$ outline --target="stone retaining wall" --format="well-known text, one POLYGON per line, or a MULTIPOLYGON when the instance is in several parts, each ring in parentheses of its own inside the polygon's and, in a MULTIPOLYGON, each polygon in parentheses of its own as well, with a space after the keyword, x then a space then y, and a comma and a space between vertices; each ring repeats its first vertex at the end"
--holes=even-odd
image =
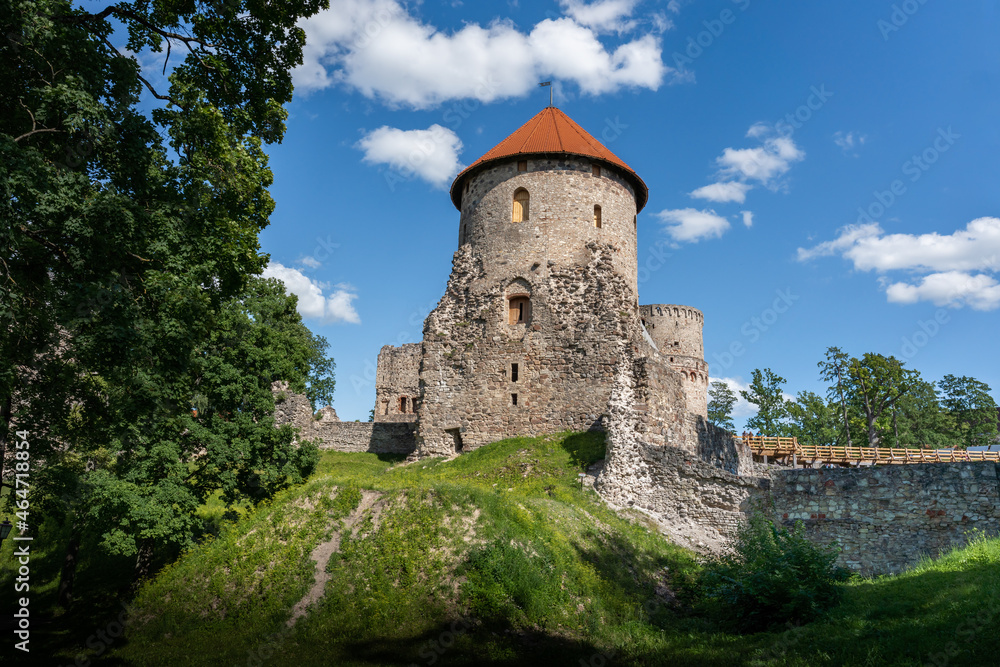
POLYGON ((866 468, 806 469, 772 471, 771 497, 777 519, 788 526, 801 519, 809 539, 822 544, 837 542, 842 548, 840 564, 863 574, 895 573, 927 556, 935 557, 967 542, 971 530, 978 529, 992 535, 1000 534, 1000 496, 998 478, 1000 467, 993 463, 932 463, 925 464, 877 466, 866 468))

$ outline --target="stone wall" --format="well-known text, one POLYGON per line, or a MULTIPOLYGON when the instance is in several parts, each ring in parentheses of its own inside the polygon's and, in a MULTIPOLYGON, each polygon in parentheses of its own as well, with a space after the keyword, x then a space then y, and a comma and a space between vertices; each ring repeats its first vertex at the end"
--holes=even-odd
POLYGON ((683 405, 674 401, 682 391, 678 375, 648 357, 637 357, 623 348, 621 363, 616 371, 607 427, 607 455, 604 468, 595 482, 595 488, 613 506, 637 509, 651 516, 665 533, 679 543, 701 550, 719 551, 723 548, 728 535, 767 489, 768 480, 733 474, 750 469, 749 452, 740 449, 731 434, 683 415, 683 405))
POLYGON ((917 562, 922 556, 937 556, 965 543, 971 529, 980 529, 991 535, 1000 534, 1000 495, 998 491, 998 465, 993 463, 935 463, 931 464, 893 465, 856 468, 772 470, 771 496, 777 519, 789 525, 800 519, 810 539, 821 544, 836 542, 842 547, 840 564, 865 574, 894 573, 917 562))
POLYGON ((360 452, 406 454, 412 453, 416 447, 416 424, 397 422, 339 422, 312 433, 312 437, 320 439, 319 448, 341 452, 360 452))
POLYGON ((487 271, 483 259, 472 244, 463 245, 456 254, 446 293, 425 322, 420 377, 422 393, 418 437, 421 455, 449 455, 517 435, 537 435, 567 430, 588 430, 600 421, 607 408, 620 342, 641 340, 633 290, 614 265, 620 252, 613 245, 591 242, 582 248, 587 260, 566 265, 550 260, 534 266, 516 262, 487 271), (506 301, 513 294, 526 294, 530 299, 530 313, 525 323, 509 324, 506 301))
POLYGON ((382 347, 377 358, 376 385, 375 422, 416 422, 419 405, 419 371, 421 352, 421 343, 403 345, 396 347, 387 345, 382 347))
POLYGON ((320 448, 344 452, 363 452, 408 454, 414 451, 416 446, 416 424, 410 423, 340 422, 332 408, 323 408, 314 415, 308 397, 288 390, 286 383, 278 382, 271 386, 276 398, 275 411, 275 421, 278 426, 289 423, 299 429, 298 440, 317 440, 320 448))

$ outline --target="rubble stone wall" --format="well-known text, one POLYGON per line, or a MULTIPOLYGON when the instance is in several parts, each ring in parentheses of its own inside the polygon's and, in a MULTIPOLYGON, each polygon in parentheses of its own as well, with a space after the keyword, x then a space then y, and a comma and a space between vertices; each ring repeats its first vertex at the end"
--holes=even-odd
POLYGON ((289 423, 299 429, 298 440, 319 440, 319 448, 345 452, 363 452, 408 454, 414 451, 416 446, 416 425, 412 423, 376 422, 343 422, 338 419, 334 410, 327 406, 314 415, 307 397, 288 390, 287 383, 274 383, 272 389, 276 395, 275 420, 277 426, 289 423))
POLYGON ((599 428, 607 407, 620 341, 641 340, 633 290, 615 267, 616 249, 611 245, 592 242, 585 247, 587 261, 567 266, 547 260, 544 275, 537 275, 530 266, 517 263, 488 272, 472 244, 463 245, 455 255, 446 294, 426 320, 420 376, 422 394, 418 437, 421 455, 448 455, 475 448, 507 437, 599 428), (530 297, 529 315, 524 323, 509 324, 508 299, 515 294, 530 297))
POLYGON ((838 543, 842 549, 840 559, 842 565, 863 574, 895 573, 927 556, 935 557, 967 542, 970 530, 979 529, 990 535, 1000 534, 1000 496, 998 478, 1000 467, 994 463, 933 463, 925 464, 875 466, 866 468, 802 469, 772 471, 771 497, 777 520, 789 525, 801 520, 809 539, 821 544, 838 543))
POLYGON ((376 385, 375 422, 416 422, 419 405, 419 371, 421 352, 421 343, 401 345, 397 347, 388 345, 382 347, 377 358, 376 385))
POLYGON ((607 429, 607 453, 605 466, 594 484, 599 493, 614 506, 638 509, 653 517, 666 533, 679 542, 696 548, 717 551, 722 549, 729 534, 766 492, 769 480, 736 474, 751 470, 750 455, 732 435, 702 421, 687 418, 680 403, 674 401, 683 391, 678 376, 653 358, 632 356, 626 349, 615 375, 607 429))

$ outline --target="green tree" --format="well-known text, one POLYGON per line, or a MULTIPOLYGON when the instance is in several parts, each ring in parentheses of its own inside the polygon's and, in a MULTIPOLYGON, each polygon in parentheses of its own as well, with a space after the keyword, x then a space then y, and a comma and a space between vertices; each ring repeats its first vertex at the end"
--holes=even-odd
MULTIPOLYGON (((273 180, 262 145, 280 141, 292 88, 289 70, 301 61, 304 34, 296 23, 324 5, 318 0, 272 3, 232 0, 218 3, 122 2, 91 13, 65 0, 0 2, 3 65, 0 69, 0 360, 0 447, 6 443, 12 426, 31 427, 33 460, 40 470, 34 493, 71 523, 103 528, 105 550, 136 555, 140 575, 154 545, 190 543, 195 508, 211 485, 225 489, 228 501, 265 496, 310 469, 309 449, 289 450, 290 434, 267 421, 262 371, 274 349, 254 327, 238 322, 232 308, 251 308, 239 299, 264 299, 261 286, 247 280, 267 264, 257 239, 275 205, 267 190, 273 180), (165 91, 144 78, 137 60, 111 44, 116 35, 127 35, 127 51, 163 53, 164 61, 183 53, 165 91), (220 364, 219 326, 259 338, 257 346, 232 338, 225 344, 254 357, 227 375, 207 376, 210 362, 220 364), (147 115, 139 104, 144 90, 162 103, 147 115), (196 403, 207 409, 194 417, 196 403)), ((298 338, 310 356, 288 378, 320 400, 332 392, 332 363, 326 360, 320 339, 298 338), (310 380, 301 376, 307 366, 319 372, 310 380)))
POLYGON ((865 435, 870 446, 878 446, 882 444, 884 434, 891 428, 893 412, 899 400, 908 392, 919 377, 915 371, 903 368, 904 364, 893 357, 874 353, 865 353, 861 359, 851 358, 847 365, 846 383, 848 396, 852 403, 860 408, 864 421, 865 435))
POLYGON ((827 403, 821 396, 809 391, 800 391, 795 401, 788 401, 787 407, 791 423, 789 427, 789 434, 797 438, 802 445, 823 446, 828 446, 836 444, 840 428, 836 405, 827 403))
POLYGON ((787 380, 775 374, 768 368, 762 371, 756 368, 752 373, 752 380, 748 389, 740 392, 743 398, 758 407, 758 413, 747 421, 747 427, 751 430, 765 436, 784 436, 789 434, 788 417, 788 408, 783 394, 782 387, 787 380))
POLYGON ((848 405, 845 388, 846 384, 845 379, 846 369, 851 357, 836 347, 829 347, 825 354, 825 359, 818 364, 821 372, 821 379, 831 384, 827 397, 832 403, 834 399, 839 401, 841 408, 843 431, 847 446, 852 446, 850 422, 848 414, 848 405))
POLYGON ((710 399, 708 405, 708 422, 735 433, 735 427, 732 421, 732 413, 738 397, 725 382, 716 381, 711 383, 708 393, 710 399))
POLYGON ((982 446, 991 444, 998 438, 998 416, 996 403, 990 394, 991 389, 988 385, 971 377, 964 376, 958 377, 949 374, 944 376, 940 384, 943 397, 943 404, 957 424, 961 440, 965 446, 982 446))
POLYGON ((901 398, 897 404, 899 441, 903 445, 929 445, 935 448, 953 447, 962 442, 956 433, 954 418, 942 408, 936 388, 933 383, 918 379, 913 384, 908 393, 901 398))

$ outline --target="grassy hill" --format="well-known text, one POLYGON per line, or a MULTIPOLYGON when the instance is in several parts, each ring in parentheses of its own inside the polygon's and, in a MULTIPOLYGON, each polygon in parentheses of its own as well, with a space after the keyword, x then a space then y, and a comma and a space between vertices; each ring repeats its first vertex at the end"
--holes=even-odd
POLYGON ((656 665, 997 665, 993 636, 1000 617, 1000 542, 985 540, 900 576, 845 583, 843 602, 824 618, 804 627, 751 635, 730 634, 698 612, 696 556, 667 542, 639 517, 624 518, 608 510, 590 488, 581 488, 577 475, 586 465, 604 456, 600 434, 564 434, 542 438, 506 440, 448 461, 435 459, 402 466, 397 459, 367 454, 326 453, 315 477, 223 528, 218 536, 179 558, 142 589, 129 611, 128 632, 96 664, 173 665, 656 665))

